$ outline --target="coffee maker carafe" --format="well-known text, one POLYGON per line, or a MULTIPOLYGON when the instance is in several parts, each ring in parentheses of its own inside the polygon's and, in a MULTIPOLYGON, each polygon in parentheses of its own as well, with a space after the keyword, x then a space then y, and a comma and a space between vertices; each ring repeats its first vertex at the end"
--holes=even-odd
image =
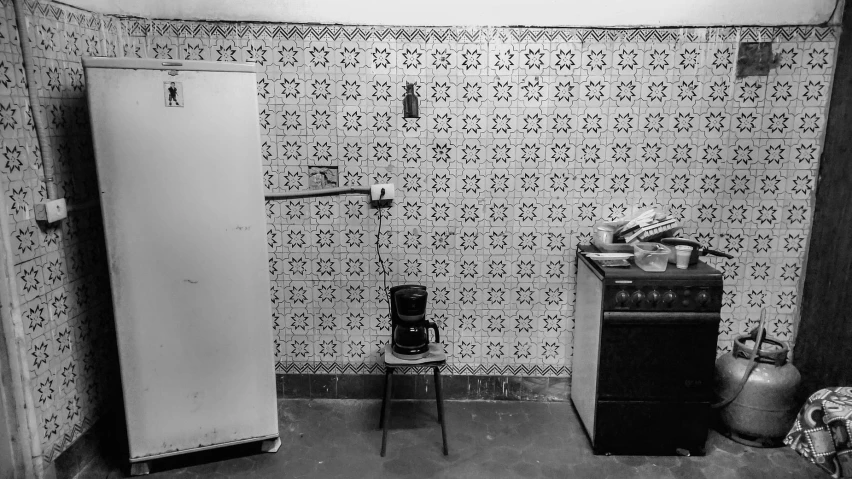
POLYGON ((433 329, 435 333, 435 342, 440 342, 439 333, 436 323, 426 320, 427 292, 425 286, 417 285, 401 285, 390 288, 392 349, 393 355, 401 359, 417 359, 425 357, 429 350, 429 339, 428 330, 433 329))

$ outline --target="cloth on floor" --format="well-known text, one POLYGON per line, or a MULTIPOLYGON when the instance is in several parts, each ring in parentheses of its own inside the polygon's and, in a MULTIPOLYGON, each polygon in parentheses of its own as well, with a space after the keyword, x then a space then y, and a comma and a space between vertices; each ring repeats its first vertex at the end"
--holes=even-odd
POLYGON ((813 463, 825 470, 834 478, 852 478, 852 405, 852 387, 837 387, 822 389, 811 395, 800 411, 792 429, 785 438, 784 443, 813 463))

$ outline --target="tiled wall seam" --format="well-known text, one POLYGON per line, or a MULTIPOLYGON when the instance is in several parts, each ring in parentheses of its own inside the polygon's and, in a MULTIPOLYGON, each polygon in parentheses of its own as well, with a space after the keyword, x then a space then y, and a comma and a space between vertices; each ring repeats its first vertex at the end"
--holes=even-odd
POLYGON ((165 21, 141 19, 121 19, 122 27, 129 36, 146 37, 207 37, 217 39, 239 38, 243 39, 266 38, 282 40, 337 41, 386 41, 390 40, 417 43, 488 43, 493 41, 502 42, 584 42, 617 43, 630 42, 645 43, 650 42, 667 43, 679 41, 705 43, 709 42, 766 41, 788 42, 807 41, 835 41, 839 30, 832 27, 799 26, 791 27, 743 27, 600 29, 574 28, 448 27, 343 26, 338 25, 270 24, 257 24, 214 22, 209 23, 199 22, 165 21))

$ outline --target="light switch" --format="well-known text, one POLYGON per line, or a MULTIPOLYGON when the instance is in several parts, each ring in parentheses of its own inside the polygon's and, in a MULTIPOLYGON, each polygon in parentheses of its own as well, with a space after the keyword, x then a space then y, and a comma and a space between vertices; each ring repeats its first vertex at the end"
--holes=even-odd
POLYGON ((59 198, 61 199, 49 200, 35 205, 34 208, 35 216, 37 221, 43 221, 48 223, 52 223, 67 218, 67 207, 65 198, 59 198))

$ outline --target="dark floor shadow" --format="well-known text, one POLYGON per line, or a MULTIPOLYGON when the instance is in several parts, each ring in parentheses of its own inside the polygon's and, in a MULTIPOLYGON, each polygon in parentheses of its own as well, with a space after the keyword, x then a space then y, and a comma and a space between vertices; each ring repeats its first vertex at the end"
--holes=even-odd
POLYGON ((151 462, 151 472, 159 472, 198 466, 234 459, 243 458, 256 455, 265 454, 261 450, 261 442, 253 442, 239 445, 220 447, 200 452, 185 453, 174 456, 156 460, 151 462))
MULTIPOLYGON (((439 425, 436 406, 434 401, 410 400, 393 400, 391 405, 390 414, 390 429, 418 429, 429 428, 439 425)), ((378 424, 378 414, 376 417, 376 424, 378 424)))

